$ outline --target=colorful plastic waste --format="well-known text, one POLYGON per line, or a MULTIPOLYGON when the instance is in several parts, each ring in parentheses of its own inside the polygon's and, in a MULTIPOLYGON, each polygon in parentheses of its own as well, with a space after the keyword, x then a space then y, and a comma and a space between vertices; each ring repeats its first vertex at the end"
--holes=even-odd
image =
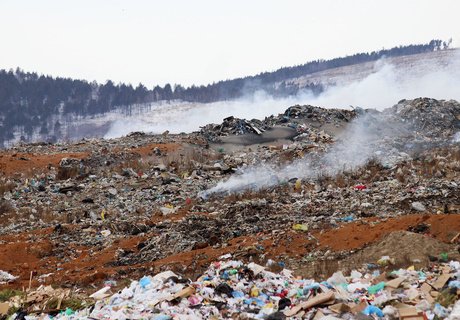
POLYGON ((237 314, 246 319, 271 319, 302 318, 302 314, 326 319, 359 318, 359 314, 379 318, 425 318, 429 319, 438 318, 458 319, 460 312, 460 304, 452 301, 448 308, 429 298, 435 291, 439 295, 450 287, 457 289, 459 285, 460 263, 440 264, 432 270, 417 271, 413 268, 400 269, 387 272, 387 280, 375 283, 377 279, 385 279, 377 270, 364 268, 352 271, 350 275, 346 275, 339 271, 335 273, 326 281, 318 282, 312 279, 304 279, 294 276, 290 270, 284 269, 278 273, 272 272, 269 268, 277 265, 272 259, 266 267, 252 262, 247 264, 233 259, 228 253, 219 261, 212 263, 206 271, 195 281, 184 279, 170 271, 165 271, 152 276, 144 276, 138 281, 132 281, 129 286, 115 293, 111 293, 111 287, 107 286, 90 296, 96 300, 94 307, 77 311, 67 309, 53 317, 49 315, 28 315, 26 320, 73 319, 97 319, 101 320, 118 319, 124 320, 131 319, 225 319, 237 314))
POLYGON ((384 314, 381 309, 375 306, 371 305, 368 305, 362 312, 363 314, 368 315, 375 315, 379 317, 384 317, 384 314))

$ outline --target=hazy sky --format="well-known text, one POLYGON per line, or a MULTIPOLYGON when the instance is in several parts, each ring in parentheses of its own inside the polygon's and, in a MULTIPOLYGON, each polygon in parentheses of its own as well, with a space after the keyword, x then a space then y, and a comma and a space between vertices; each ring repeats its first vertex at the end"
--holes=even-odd
POLYGON ((460 0, 411 1, 407 0, 277 0, 166 0, 162 1, 150 0, 0 0, 0 68, 19 68, 57 76, 63 76, 104 82, 108 79, 118 82, 143 83, 150 88, 155 84, 180 83, 185 85, 200 84, 273 70, 283 66, 290 66, 321 58, 330 58, 359 52, 376 50, 402 44, 423 43, 435 38, 446 40, 453 37, 455 46, 460 44, 460 24, 458 19, 460 0))

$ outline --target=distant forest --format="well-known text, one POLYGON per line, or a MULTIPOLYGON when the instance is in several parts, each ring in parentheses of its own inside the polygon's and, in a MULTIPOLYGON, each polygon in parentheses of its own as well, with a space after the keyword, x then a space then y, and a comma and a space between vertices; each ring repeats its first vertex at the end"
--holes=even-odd
POLYGON ((450 44, 439 40, 433 40, 426 44, 402 46, 328 60, 316 60, 297 66, 281 68, 273 72, 266 72, 253 76, 221 81, 203 86, 192 86, 186 88, 180 85, 167 84, 163 87, 156 86, 150 90, 140 83, 136 88, 129 84, 115 84, 111 81, 101 84, 79 80, 41 75, 20 70, 0 70, 0 146, 6 141, 13 139, 15 132, 20 132, 23 140, 29 141, 33 134, 38 132, 44 137, 50 137, 59 138, 62 124, 56 118, 67 116, 84 117, 107 113, 117 108, 128 108, 132 105, 162 101, 177 100, 205 103, 226 100, 236 99, 259 90, 263 90, 272 95, 280 97, 284 96, 295 95, 299 89, 310 90, 315 94, 321 93, 323 89, 322 83, 311 83, 301 88, 287 84, 286 80, 333 68, 374 61, 384 57, 393 57, 434 51, 448 48, 450 44))

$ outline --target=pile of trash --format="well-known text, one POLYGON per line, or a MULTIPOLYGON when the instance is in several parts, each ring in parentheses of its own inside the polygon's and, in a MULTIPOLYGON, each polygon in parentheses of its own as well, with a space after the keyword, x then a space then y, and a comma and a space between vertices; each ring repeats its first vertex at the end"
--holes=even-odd
MULTIPOLYGON (((338 271, 325 281, 319 282, 313 279, 304 279, 294 276, 292 271, 286 269, 276 272, 270 271, 270 265, 264 267, 252 262, 247 264, 234 260, 230 254, 211 264, 204 274, 195 281, 185 279, 170 271, 161 272, 153 276, 145 276, 112 295, 111 287, 107 286, 89 296, 97 302, 92 307, 77 311, 67 309, 54 317, 49 315, 26 316, 25 319, 158 319, 269 319, 273 320, 290 318, 301 319, 430 319, 439 318, 458 319, 460 315, 460 303, 458 296, 460 289, 460 262, 437 263, 424 270, 416 270, 412 267, 390 271, 392 258, 383 256, 378 262, 380 266, 388 264, 385 272, 380 272, 377 264, 367 264, 359 270, 354 270, 347 276, 338 271)), ((15 314, 9 319, 15 319, 15 314)))
MULTIPOLYGON (((275 259, 295 269, 305 266, 305 261, 340 260, 362 246, 346 248, 347 252, 330 251, 314 238, 321 232, 340 227, 346 223, 375 223, 405 215, 454 215, 460 212, 460 145, 454 142, 458 123, 458 103, 416 98, 384 112, 355 108, 351 110, 326 109, 310 106, 292 106, 283 113, 260 120, 245 120, 229 117, 220 125, 208 125, 200 132, 176 135, 167 133, 160 135, 136 133, 117 139, 93 139, 72 143, 19 145, 0 154, 0 228, 2 249, 0 257, 5 262, 1 269, 18 278, 3 280, 16 288, 27 287, 30 272, 38 272, 32 280, 34 285, 79 286, 83 289, 109 281, 142 276, 152 266, 156 272, 168 269, 193 277, 205 270, 210 261, 227 252, 233 252, 235 259, 275 259), (416 116, 424 122, 416 131, 400 123, 412 121, 416 116), (238 183, 214 193, 206 192, 235 178, 238 183), (9 261, 12 253, 27 257, 23 264, 9 261), (290 240, 300 245, 297 251, 288 250, 290 240), (240 143, 248 136, 259 142, 251 144, 240 143), (276 132, 294 134, 288 138, 276 136, 276 132), (32 170, 26 171, 11 166, 15 163, 32 170), (304 233, 304 238, 293 237, 293 232, 304 233), (93 261, 101 261, 96 272, 93 261), (259 178, 267 184, 256 184, 259 178), (436 114, 428 117, 428 111, 436 114)), ((438 236, 436 228, 427 226, 425 233, 438 236)))
POLYGON ((460 104, 454 100, 439 100, 428 98, 419 98, 412 100, 401 100, 393 107, 385 110, 385 113, 392 114, 394 117, 411 125, 412 129, 416 131, 418 135, 426 136, 432 138, 447 138, 451 136, 456 132, 460 130, 460 104))
POLYGON ((288 127, 295 129, 299 135, 300 134, 312 131, 314 132, 319 131, 314 129, 328 124, 336 126, 346 123, 355 118, 358 113, 354 110, 327 109, 308 105, 295 105, 287 109, 284 113, 267 117, 262 120, 255 119, 249 120, 236 118, 232 116, 225 118, 221 124, 209 124, 201 128, 200 132, 209 142, 217 142, 222 137, 232 135, 240 135, 252 133, 259 135, 275 126, 288 127))
POLYGON ((209 124, 201 128, 200 133, 206 137, 210 141, 216 141, 218 137, 232 135, 240 135, 250 133, 260 134, 269 128, 264 122, 256 119, 251 120, 241 119, 231 116, 224 119, 223 120, 222 124, 209 124))
POLYGON ((275 126, 282 126, 296 129, 299 134, 320 128, 330 129, 335 127, 339 128, 359 116, 371 115, 377 119, 382 118, 387 122, 393 122, 399 126, 403 126, 409 130, 411 135, 426 140, 437 139, 450 137, 460 130, 460 104, 453 100, 439 100, 428 98, 419 98, 412 100, 401 100, 396 105, 381 112, 371 109, 364 109, 352 106, 352 110, 336 109, 328 109, 307 105, 296 105, 288 108, 284 113, 267 117, 262 120, 253 119, 249 120, 232 117, 225 118, 221 124, 210 124, 201 128, 200 134, 211 142, 219 141, 220 137, 231 135, 241 135, 249 133, 260 134, 275 126))
POLYGON ((303 119, 308 119, 311 121, 316 121, 322 124, 327 123, 336 123, 340 121, 349 121, 356 117, 359 113, 361 109, 357 108, 353 110, 327 109, 313 106, 309 105, 295 105, 287 109, 282 116, 283 121, 280 121, 280 117, 278 117, 277 124, 284 122, 294 119, 300 120, 303 119))

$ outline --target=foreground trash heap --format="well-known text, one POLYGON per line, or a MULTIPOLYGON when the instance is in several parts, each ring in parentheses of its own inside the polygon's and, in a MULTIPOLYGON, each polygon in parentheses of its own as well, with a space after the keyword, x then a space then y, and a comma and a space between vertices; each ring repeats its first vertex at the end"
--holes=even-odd
MULTIPOLYGON (((54 317, 49 315, 33 316, 26 316, 25 319, 283 319, 287 318, 300 319, 370 319, 375 318, 398 319, 434 319, 438 318, 460 319, 460 303, 457 299, 460 286, 460 262, 440 263, 433 264, 425 270, 416 270, 412 267, 380 273, 375 264, 369 264, 359 271, 353 270, 346 278, 340 270, 323 282, 295 277, 290 270, 284 269, 276 273, 261 265, 232 260, 230 255, 225 255, 220 261, 212 263, 205 273, 194 282, 182 278, 170 271, 162 272, 153 276, 145 276, 138 281, 131 282, 130 286, 112 295, 108 286, 94 293, 91 297, 97 300, 95 306, 76 312, 68 310, 54 317)), ((391 257, 382 257, 380 264, 391 263, 391 257)))

